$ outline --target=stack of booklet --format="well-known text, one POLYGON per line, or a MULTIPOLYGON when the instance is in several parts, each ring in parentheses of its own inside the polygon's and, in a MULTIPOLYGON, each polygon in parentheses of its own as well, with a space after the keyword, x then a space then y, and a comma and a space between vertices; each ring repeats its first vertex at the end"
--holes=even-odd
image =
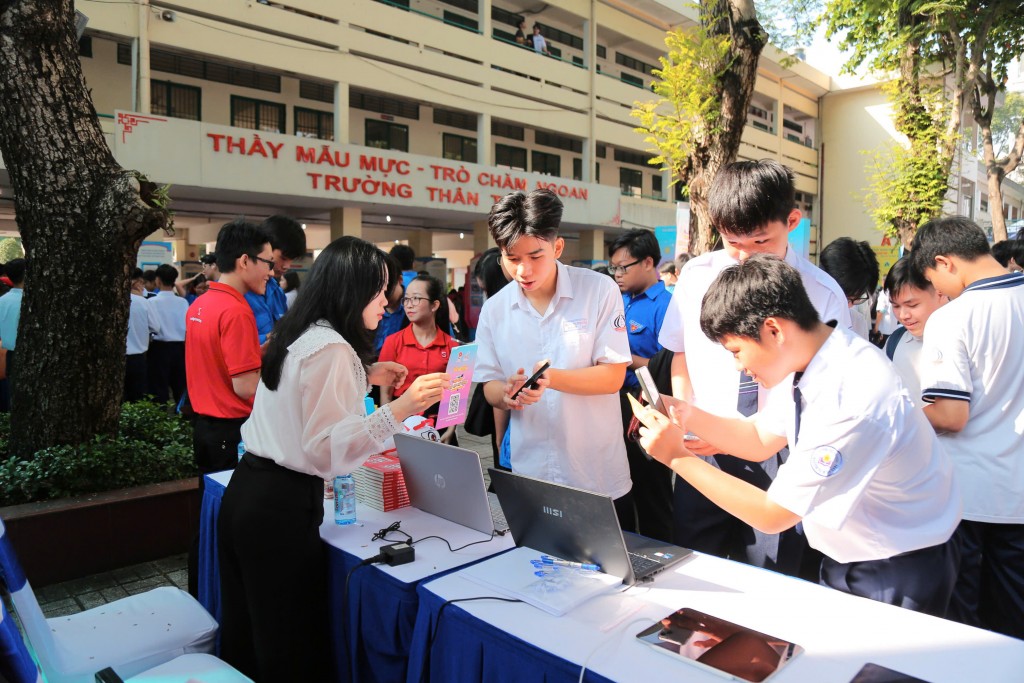
POLYGON ((365 505, 380 511, 387 512, 400 508, 409 506, 410 502, 402 470, 398 457, 392 454, 380 454, 371 457, 352 474, 356 485, 356 498, 359 504, 365 505))

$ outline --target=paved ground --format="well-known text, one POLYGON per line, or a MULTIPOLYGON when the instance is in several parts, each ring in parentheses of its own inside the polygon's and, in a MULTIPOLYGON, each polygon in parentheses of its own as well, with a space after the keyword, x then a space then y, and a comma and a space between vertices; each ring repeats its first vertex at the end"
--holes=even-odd
MULTIPOLYGON (((96 575, 34 589, 45 616, 49 617, 69 615, 160 586, 174 586, 187 590, 186 554, 181 554, 96 575)), ((466 434, 460 427, 458 433, 460 446, 473 450, 480 454, 485 476, 489 480, 486 469, 493 464, 493 460, 489 437, 482 438, 466 434)))

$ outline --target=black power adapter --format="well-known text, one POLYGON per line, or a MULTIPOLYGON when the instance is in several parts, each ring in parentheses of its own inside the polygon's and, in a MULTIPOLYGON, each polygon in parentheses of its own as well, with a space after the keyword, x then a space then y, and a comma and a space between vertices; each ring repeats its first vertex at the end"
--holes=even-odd
POLYGON ((394 566, 403 565, 414 561, 415 557, 415 552, 413 547, 406 541, 383 546, 379 549, 384 563, 390 566, 394 566))

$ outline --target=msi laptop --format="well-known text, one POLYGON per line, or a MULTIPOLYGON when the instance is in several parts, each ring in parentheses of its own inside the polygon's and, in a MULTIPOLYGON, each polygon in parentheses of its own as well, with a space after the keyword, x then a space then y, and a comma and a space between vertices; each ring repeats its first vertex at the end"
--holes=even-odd
POLYGON ((397 434, 394 438, 411 504, 418 509, 489 535, 493 532, 502 535, 509 529, 503 517, 497 519, 486 491, 479 455, 473 451, 405 434, 397 434))
POLYGON ((604 573, 623 577, 623 583, 630 584, 647 579, 691 555, 690 550, 630 533, 624 535, 620 529, 612 498, 600 494, 491 468, 489 472, 516 545, 523 546, 570 561, 598 564, 604 573))

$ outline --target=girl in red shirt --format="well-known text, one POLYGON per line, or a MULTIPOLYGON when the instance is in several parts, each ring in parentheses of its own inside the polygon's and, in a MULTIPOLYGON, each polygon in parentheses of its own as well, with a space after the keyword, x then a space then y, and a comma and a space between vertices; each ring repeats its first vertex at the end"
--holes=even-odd
MULTIPOLYGON (((405 382, 396 388, 381 386, 381 405, 386 404, 402 395, 416 378, 422 375, 445 371, 450 357, 450 350, 459 344, 444 330, 449 329, 447 303, 441 283, 437 279, 427 275, 419 275, 411 281, 401 301, 410 325, 386 338, 379 357, 379 361, 394 361, 409 369, 405 382)), ((456 444, 454 428, 449 428, 443 435, 445 442, 456 444)), ((437 415, 437 403, 423 414, 433 417, 437 415)))

